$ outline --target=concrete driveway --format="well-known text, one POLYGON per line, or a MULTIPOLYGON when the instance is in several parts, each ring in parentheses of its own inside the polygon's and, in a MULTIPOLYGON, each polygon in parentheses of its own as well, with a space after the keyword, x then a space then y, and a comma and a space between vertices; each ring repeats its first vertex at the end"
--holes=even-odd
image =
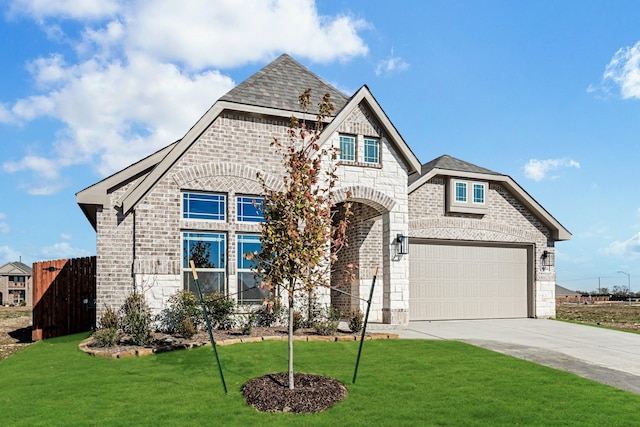
POLYGON ((411 322, 407 329, 395 331, 403 338, 457 340, 558 369, 564 370, 614 387, 640 394, 640 334, 628 333, 544 319, 498 319, 490 320, 411 322))

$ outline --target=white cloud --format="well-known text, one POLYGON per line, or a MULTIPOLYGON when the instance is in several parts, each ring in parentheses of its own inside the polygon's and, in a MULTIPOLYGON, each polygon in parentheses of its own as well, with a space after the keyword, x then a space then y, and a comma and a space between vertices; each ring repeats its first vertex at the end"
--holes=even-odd
POLYGON ((72 240, 72 236, 73 237, 71 234, 63 233, 59 236, 64 240, 72 240))
POLYGON ((640 232, 630 238, 624 241, 616 241, 610 244, 604 251, 605 253, 624 257, 636 258, 640 258, 640 232))
POLYGON ((4 245, 5 246, 0 246, 0 265, 3 265, 9 262, 12 262, 17 261, 20 259, 17 251, 13 249, 8 246, 4 245))
MULTIPOLYGON (((530 159, 524 167, 524 173, 526 177, 534 180, 539 181, 547 177, 550 172, 563 168, 580 168, 580 163, 572 159, 565 159, 548 159, 542 160, 534 159, 530 159)), ((552 180, 558 177, 556 176, 552 176, 552 180)))
POLYGON ((409 64, 405 62, 402 58, 394 56, 393 49, 389 57, 379 62, 374 73, 378 76, 398 71, 403 71, 409 69, 409 64))
POLYGON ((640 40, 632 47, 627 46, 620 49, 616 52, 607 66, 603 75, 603 83, 611 82, 620 88, 621 96, 625 99, 633 98, 640 99, 640 40))
POLYGON ((39 20, 51 17, 57 17, 73 19, 98 19, 114 15, 121 9, 120 2, 116 0, 93 0, 89 1, 83 0, 14 0, 11 5, 9 12, 12 15, 23 15, 30 16, 39 20))
POLYGON ((59 243, 56 243, 50 246, 42 248, 40 252, 41 256, 45 259, 60 259, 82 257, 90 256, 90 253, 84 249, 74 248, 67 242, 63 242, 59 243))
POLYGON ((368 23, 346 16, 319 16, 314 0, 236 1, 229 0, 176 2, 172 0, 135 1, 123 6, 115 1, 18 1, 13 2, 11 12, 46 21, 47 32, 56 26, 62 31, 69 20, 79 20, 85 27, 78 39, 72 40, 72 33, 60 38, 74 47, 77 58, 64 57, 61 53, 49 52, 31 61, 27 67, 35 83, 34 94, 9 103, 0 99, 0 122, 22 124, 45 117, 61 122, 61 128, 54 136, 49 150, 39 147, 37 157, 27 152, 21 160, 4 159, 3 170, 8 173, 26 172, 34 176, 25 187, 32 194, 50 194, 62 188, 63 169, 72 165, 90 164, 101 174, 107 175, 182 137, 214 101, 234 86, 234 81, 218 69, 268 60, 283 52, 321 62, 344 60, 367 53, 367 47, 358 34, 368 23))
POLYGON ((0 234, 6 234, 10 232, 10 228, 9 224, 5 222, 6 216, 7 215, 1 212, 0 213, 0 234))

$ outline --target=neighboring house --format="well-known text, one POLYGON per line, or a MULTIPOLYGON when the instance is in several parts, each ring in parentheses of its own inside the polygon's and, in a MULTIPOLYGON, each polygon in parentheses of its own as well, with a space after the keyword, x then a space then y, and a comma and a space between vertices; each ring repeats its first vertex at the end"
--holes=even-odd
MULTIPOLYGON (((502 317, 549 317, 554 315, 554 244, 572 235, 510 178, 445 155, 423 166, 365 85, 349 98, 284 54, 219 99, 180 140, 78 193, 76 199, 97 233, 97 310, 119 306, 134 289, 144 292, 153 309, 162 309, 170 296, 182 288, 193 289, 187 258, 198 258, 200 280, 207 291, 220 291, 236 297, 241 304, 261 303, 263 295, 253 287, 256 281, 241 254, 259 249, 260 215, 254 206, 261 201, 262 188, 256 177, 259 172, 273 189, 282 185, 283 165, 270 145, 274 137, 286 138, 290 115, 303 116, 297 101, 304 89, 311 88, 314 100, 329 92, 337 110, 327 122, 320 142, 341 148, 335 203, 340 206, 351 193, 354 215, 349 230, 350 247, 340 253, 336 270, 351 262, 359 266, 357 279, 345 290, 367 299, 374 267, 379 267, 370 320, 397 325, 407 324, 409 320, 502 317)), ((361 301, 333 291, 320 297, 345 311, 362 305, 361 301)), ((332 283, 345 289, 337 274, 332 283)))
POLYGON ((21 262, 10 262, 0 267, 0 305, 32 305, 32 268, 21 262))
POLYGON ((572 291, 559 285, 555 285, 555 298, 556 302, 560 303, 565 302, 581 302, 582 298, 582 294, 578 292, 572 291))

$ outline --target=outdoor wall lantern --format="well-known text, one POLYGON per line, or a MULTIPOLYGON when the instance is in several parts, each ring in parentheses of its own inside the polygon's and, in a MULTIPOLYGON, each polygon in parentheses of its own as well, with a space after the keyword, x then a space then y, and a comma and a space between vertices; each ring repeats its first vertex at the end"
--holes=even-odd
POLYGON ((550 251, 546 250, 544 250, 541 257, 542 265, 543 269, 549 268, 554 266, 554 253, 550 251))
POLYGON ((396 251, 398 255, 405 255, 409 253, 409 246, 408 237, 401 234, 398 234, 395 242, 396 246, 396 251))

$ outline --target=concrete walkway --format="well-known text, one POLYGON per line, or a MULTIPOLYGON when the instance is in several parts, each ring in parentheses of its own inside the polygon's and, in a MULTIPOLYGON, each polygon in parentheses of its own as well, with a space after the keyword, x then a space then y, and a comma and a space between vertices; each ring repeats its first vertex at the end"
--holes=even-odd
POLYGON ((491 320, 411 322, 407 329, 395 330, 401 338, 412 339, 438 339, 462 341, 474 345, 554 368, 567 371, 592 380, 618 388, 640 394, 640 334, 628 333, 593 327, 543 319, 499 319, 491 320))

